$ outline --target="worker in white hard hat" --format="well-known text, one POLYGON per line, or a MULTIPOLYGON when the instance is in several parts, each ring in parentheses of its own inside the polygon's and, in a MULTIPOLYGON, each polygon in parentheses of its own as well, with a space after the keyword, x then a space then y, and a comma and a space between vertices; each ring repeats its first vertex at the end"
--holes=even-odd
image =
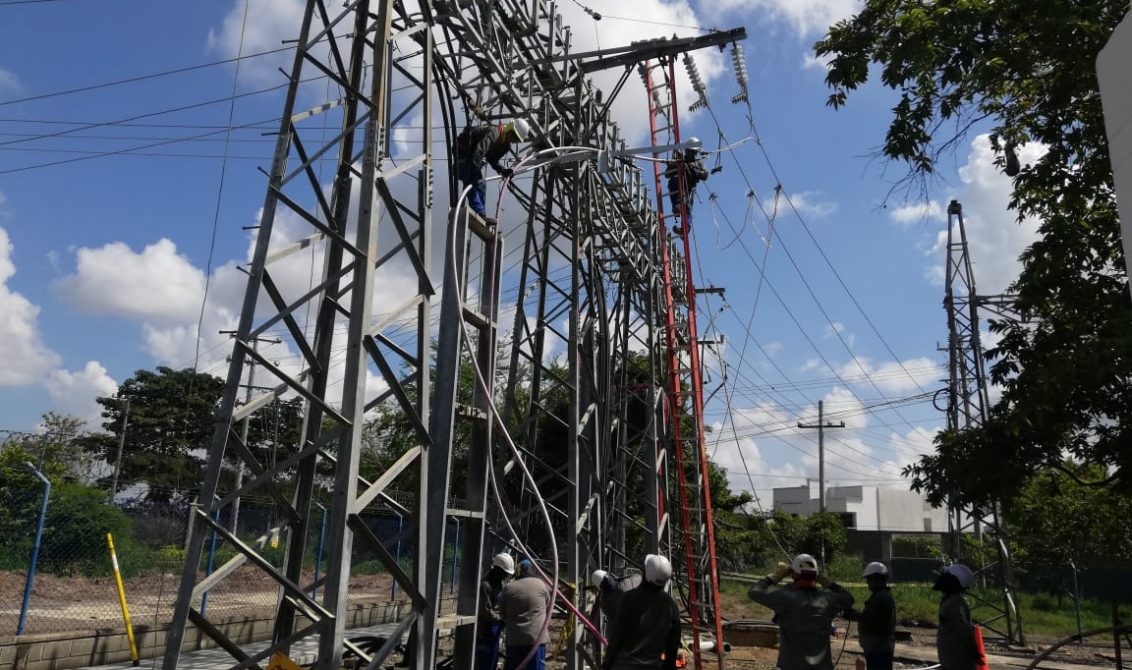
POLYGON ((962 594, 972 585, 974 573, 966 565, 954 564, 944 568, 933 586, 933 590, 939 591, 943 594, 940 604, 937 634, 937 654, 942 670, 973 670, 983 662, 976 640, 969 607, 962 594))
POLYGON ((457 137, 455 154, 458 176, 464 187, 471 187, 468 196, 469 206, 475 213, 486 219, 486 186, 484 182, 483 169, 485 165, 490 165, 498 173, 507 178, 512 177, 512 169, 503 167, 499 162, 507 153, 513 144, 524 142, 529 138, 530 126, 526 120, 518 118, 504 125, 467 126, 457 137))
POLYGON ((871 593, 858 617, 859 641, 866 662, 867 670, 892 670, 895 642, 896 612, 896 604, 888 584, 889 574, 887 566, 883 563, 874 561, 867 564, 862 574, 871 593))
POLYGON ((498 664, 500 639, 503 628, 503 622, 499 609, 504 582, 515 573, 514 558, 505 552, 493 556, 491 567, 481 582, 477 620, 477 631, 475 651, 475 670, 495 670, 498 664))
POLYGON ((618 620, 620 608, 625 594, 641 585, 643 577, 639 574, 633 574, 622 577, 604 570, 596 570, 591 574, 590 583, 597 592, 597 600, 596 605, 604 616, 609 625, 618 620))
POLYGON ((605 670, 675 670, 681 631, 679 608, 665 588, 674 573, 670 561, 662 555, 650 554, 645 557, 643 583, 624 595, 617 619, 610 626, 608 645, 603 666, 605 670))
POLYGON ((763 578, 751 588, 748 594, 750 599, 773 610, 780 629, 780 642, 777 664, 778 670, 833 670, 830 643, 831 623, 838 613, 851 607, 855 601, 851 594, 820 571, 816 559, 808 554, 798 554, 789 565, 780 561, 775 570, 763 578), (788 576, 792 576, 792 583, 780 588, 771 588, 788 576))
MULTIPOLYGON (((676 150, 673 154, 673 159, 666 164, 665 175, 668 179, 667 186, 673 217, 679 217, 682 213, 681 203, 686 203, 683 213, 689 217, 694 198, 695 188, 697 184, 707 179, 709 174, 700 156, 700 142, 698 138, 693 137, 686 140, 690 146, 682 150, 676 150), (687 198, 681 199, 682 193, 687 198), (683 184, 681 189, 681 179, 683 184)), ((676 218, 677 222, 672 231, 681 235, 683 231, 679 223, 680 219, 676 218)))

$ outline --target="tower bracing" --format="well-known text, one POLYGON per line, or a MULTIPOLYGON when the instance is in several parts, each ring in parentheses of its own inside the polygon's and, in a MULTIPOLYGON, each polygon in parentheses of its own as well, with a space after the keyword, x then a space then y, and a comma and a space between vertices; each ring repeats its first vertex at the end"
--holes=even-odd
MULTIPOLYGON (((642 173, 608 111, 641 61, 667 63, 661 94, 675 102, 671 63, 678 54, 745 38, 742 30, 645 42, 597 52, 571 53, 571 31, 548 2, 423 2, 308 0, 299 26, 282 114, 229 369, 166 645, 164 668, 176 669, 180 653, 206 636, 231 655, 231 668, 263 668, 275 653, 300 654, 320 670, 337 670, 350 654, 366 669, 381 667, 400 644, 409 667, 432 670, 446 658, 459 670, 473 666, 480 578, 498 551, 529 559, 551 585, 567 624, 549 646, 572 668, 599 666, 604 638, 600 618, 592 621, 584 588, 593 569, 638 570, 646 552, 666 552, 680 566, 678 584, 696 633, 721 640, 711 509, 702 431, 702 399, 688 239, 671 240, 642 173), (474 214, 453 168, 456 136, 467 125, 498 124, 522 118, 532 131, 512 163, 515 178, 491 179, 488 216, 474 214), (251 655, 220 625, 227 582, 250 572, 269 580, 279 591, 270 644, 251 655), (268 460, 240 440, 240 421, 282 397, 304 399, 302 435, 268 460), (374 602, 357 566, 378 564, 400 594, 389 634, 376 646, 351 640, 359 606, 374 602), (273 500, 279 523, 259 538, 244 538, 218 522, 217 511, 253 494, 273 500), (206 539, 214 534, 234 557, 204 576, 199 572, 206 539), (267 332, 282 338, 291 358, 262 355, 253 344, 267 332), (587 74, 611 68, 622 70, 613 91, 595 89, 587 74), (239 390, 253 360, 258 392, 241 403, 239 390), (312 571, 308 558, 322 536, 328 558, 312 571), (398 532, 371 522, 375 513, 397 516, 398 532), (300 256, 310 272, 292 272, 300 256)), ((680 144, 674 107, 666 144, 680 144)))
MULTIPOLYGON (((948 316, 948 359, 949 363, 947 425, 949 431, 959 431, 983 426, 990 405, 980 329, 979 309, 989 309, 1002 316, 1018 318, 1009 295, 981 296, 977 293, 961 203, 954 200, 948 205, 948 240, 944 307, 948 316)), ((995 560, 981 565, 971 565, 979 580, 996 588, 1002 596, 997 599, 982 598, 972 591, 974 597, 994 613, 990 618, 979 623, 1013 644, 1025 644, 1021 618, 1015 601, 1012 563, 1009 550, 1007 525, 995 503, 987 509, 954 506, 949 512, 953 559, 963 559, 963 534, 975 534, 980 540, 988 530, 995 544, 995 560)))

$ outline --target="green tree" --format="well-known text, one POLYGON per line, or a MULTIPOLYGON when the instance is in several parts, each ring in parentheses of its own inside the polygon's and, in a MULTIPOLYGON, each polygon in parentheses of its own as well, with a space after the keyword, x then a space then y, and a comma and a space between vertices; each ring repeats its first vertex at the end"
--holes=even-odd
MULTIPOLYGON (((148 486, 147 497, 152 500, 168 501, 200 486, 207 452, 211 442, 224 383, 220 378, 188 369, 177 370, 160 366, 153 371, 140 370, 120 385, 116 396, 96 398, 102 410, 104 433, 85 438, 84 447, 113 470, 128 399, 130 411, 119 476, 119 489, 142 482, 148 486)), ((248 448, 266 465, 281 448, 292 450, 297 443, 302 413, 301 398, 272 403, 253 414, 249 426, 248 448)), ((235 478, 235 467, 226 468, 224 484, 235 478)), ((105 484, 113 474, 108 472, 101 478, 105 484)), ((227 453, 234 460, 233 449, 227 453)))
POLYGON ((1016 561, 1028 570, 1063 569, 1071 560, 1079 565, 1132 561, 1132 526, 1127 522, 1132 516, 1132 500, 1097 487, 1083 486, 1076 479, 1096 479, 1099 475, 1096 467, 1069 465, 1065 466, 1075 477, 1054 469, 1043 470, 1030 480, 1007 509, 1016 561))
POLYGON ((1095 67, 1097 54, 1128 9, 1127 0, 954 0, 926 3, 919 0, 867 0, 859 14, 832 27, 827 37, 816 44, 817 55, 831 59, 826 82, 833 89, 828 103, 837 109, 874 73, 899 96, 881 151, 883 157, 908 164, 907 183, 923 185, 935 172, 938 161, 975 127, 989 127, 998 165, 1014 177, 1011 208, 1021 217, 1040 221, 1040 239, 1022 254, 1023 270, 1014 285, 1019 310, 1030 317, 1027 322, 993 321, 990 326, 1002 339, 992 352, 991 378, 1004 389, 983 429, 938 436, 937 451, 911 467, 914 488, 924 490, 932 502, 982 503, 1014 497, 1036 472, 1063 468, 1064 458, 1097 466, 1098 483, 1128 486, 1132 452, 1126 446, 1132 434, 1132 316, 1095 67), (1046 152, 1031 165, 1018 165, 1016 148, 1028 142, 1043 146, 1046 152))

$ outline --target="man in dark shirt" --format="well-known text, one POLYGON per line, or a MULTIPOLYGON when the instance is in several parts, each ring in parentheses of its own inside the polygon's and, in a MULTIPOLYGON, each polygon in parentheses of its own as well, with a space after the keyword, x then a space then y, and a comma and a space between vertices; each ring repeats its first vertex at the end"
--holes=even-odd
MULTIPOLYGON (((674 152, 673 159, 667 163, 664 175, 668 178, 667 185, 672 212, 672 216, 679 222, 682 202, 687 202, 686 213, 690 216, 690 210, 694 200, 694 191, 697 184, 707 179, 709 175, 697 148, 691 147, 682 152, 678 150, 674 152), (680 176, 683 172, 683 193, 687 199, 681 200, 680 176)), ((677 234, 682 234, 682 229, 678 223, 672 230, 677 234)), ((688 141, 698 143, 698 139, 693 137, 688 141)))
POLYGON ((477 618, 476 654, 474 666, 475 670, 495 670, 498 664, 499 644, 503 626, 503 622, 499 612, 499 608, 504 581, 514 573, 514 559, 506 553, 499 553, 492 559, 492 567, 481 582, 477 618))
POLYGON ((651 554, 646 557, 644 583, 624 595, 618 618, 611 627, 604 668, 608 670, 675 670, 680 643, 681 629, 678 605, 664 589, 672 574, 672 566, 666 557, 651 554))
POLYGON ((597 605, 605 616, 608 626, 612 626, 618 619, 620 610, 625 594, 640 586, 643 578, 638 574, 629 575, 621 577, 603 570, 596 570, 591 575, 591 583, 597 590, 597 605))
POLYGON ((502 167, 499 162, 510 149, 512 144, 526 141, 530 131, 529 123, 522 119, 516 119, 507 125, 486 125, 466 128, 457 138, 456 155, 458 176, 463 185, 471 188, 468 194, 468 203, 472 210, 482 217, 486 219, 486 186, 484 182, 483 169, 485 165, 490 165, 498 173, 506 177, 512 176, 511 169, 502 167))
POLYGON ((896 605, 888 583, 888 568, 881 562, 871 562, 866 567, 863 574, 871 593, 859 617, 859 642, 865 657, 868 670, 892 670, 895 643, 896 605))

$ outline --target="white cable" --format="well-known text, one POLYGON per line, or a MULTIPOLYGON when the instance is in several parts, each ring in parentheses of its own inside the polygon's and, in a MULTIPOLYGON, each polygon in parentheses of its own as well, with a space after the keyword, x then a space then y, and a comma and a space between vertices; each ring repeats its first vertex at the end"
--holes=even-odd
MULTIPOLYGON (((477 384, 484 395, 490 416, 490 420, 495 422, 512 453, 515 461, 534 494, 547 527, 552 552, 553 577, 549 577, 534 559, 533 553, 520 539, 507 513, 494 471, 494 465, 489 463, 488 474, 493 493, 500 504, 501 514, 512 537, 538 573, 549 582, 552 590, 551 601, 538 637, 542 636, 548 629, 555 602, 558 596, 559 557, 552 519, 535 479, 522 459, 522 455, 506 428, 494 400, 493 393, 477 363, 475 353, 471 348, 471 340, 463 319, 459 319, 463 343, 472 361, 472 368, 477 384)), ((557 153, 567 150, 597 152, 589 147, 561 147, 539 151, 516 164, 517 169, 532 159, 548 153, 557 153)), ((460 210, 474 184, 463 188, 453 210, 451 225, 457 225, 460 210)), ((455 294, 459 304, 463 305, 465 298, 461 290, 459 280, 453 272, 455 294)), ((455 264, 457 251, 455 247, 456 238, 452 234, 449 247, 449 261, 455 264)), ((537 646, 533 646, 518 667, 522 670, 534 656, 537 646)), ((497 202, 496 213, 501 209, 502 195, 497 202)), ((494 357, 494 341, 491 349, 494 357)))

